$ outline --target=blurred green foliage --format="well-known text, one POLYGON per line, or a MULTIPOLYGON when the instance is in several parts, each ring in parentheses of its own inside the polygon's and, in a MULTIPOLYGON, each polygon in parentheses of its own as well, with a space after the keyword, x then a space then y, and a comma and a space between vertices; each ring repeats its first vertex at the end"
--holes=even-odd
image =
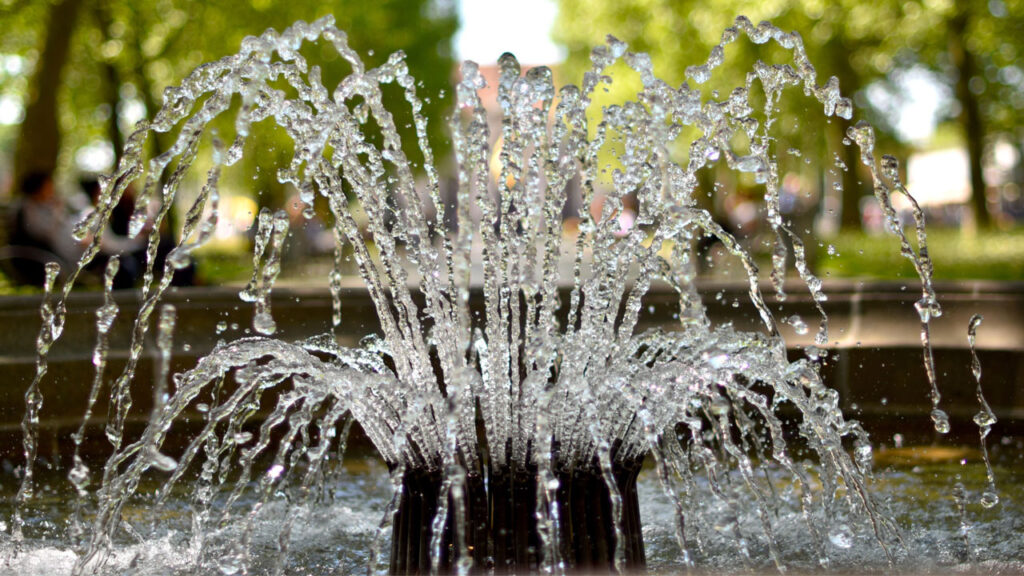
MULTIPOLYGON (((569 78, 579 78, 590 66, 589 51, 610 33, 629 44, 631 50, 649 52, 657 74, 671 84, 698 84, 685 76, 686 66, 703 64, 725 29, 742 13, 755 23, 766 19, 784 30, 800 32, 821 84, 835 75, 844 94, 852 97, 859 110, 852 121, 866 117, 876 128, 886 152, 904 156, 910 143, 901 142, 897 128, 901 108, 895 105, 906 85, 900 83, 910 70, 924 70, 945 87, 955 104, 941 111, 940 121, 959 121, 962 142, 969 148, 974 176, 972 190, 983 217, 987 217, 984 186, 980 181, 982 152, 998 138, 1005 138, 1022 150, 1021 120, 1024 115, 1024 69, 1018 64, 1024 52, 1024 0, 763 0, 720 0, 712 3, 694 0, 559 0, 559 17, 553 35, 569 49, 565 70, 569 78), (887 93, 887 98, 867 98, 868 88, 887 93)), ((837 153, 847 166, 857 166, 857 150, 840 144, 848 122, 826 118, 804 99, 781 102, 782 117, 790 119, 776 125, 780 151, 791 145, 806 150, 830 150, 822 159, 837 153)), ((700 86, 705 96, 718 88, 724 100, 732 86, 739 86, 757 58, 773 64, 792 61, 773 43, 757 47, 742 39, 726 48, 726 65, 715 70, 709 83, 700 86)), ((870 192, 863 174, 853 169, 838 175, 844 190, 843 227, 856 228, 859 196, 870 192)))
MULTIPOLYGON (((44 60, 43 44, 49 28, 64 12, 74 15, 73 34, 59 89, 60 156, 52 161, 62 171, 75 173, 75 154, 86 146, 107 142, 117 155, 135 120, 152 116, 160 105, 164 88, 177 84, 197 65, 237 52, 245 35, 258 35, 270 27, 281 30, 298 20, 310 21, 332 13, 339 28, 347 32, 349 43, 370 67, 384 62, 393 51, 404 50, 411 73, 420 81, 419 92, 425 99, 423 112, 430 120, 430 140, 440 154, 447 146, 442 119, 451 110, 450 98, 446 93, 453 66, 451 39, 458 25, 455 6, 443 0, 313 1, 231 0, 211 2, 200 0, 155 0, 149 3, 132 0, 0 0, 0 15, 5 33, 0 36, 0 55, 20 57, 19 74, 0 73, 0 93, 22 98, 28 107, 36 97, 33 81, 44 60)), ((237 173, 255 175, 254 182, 235 183, 257 191, 269 190, 280 199, 273 166, 291 155, 291 146, 282 131, 257 127, 245 164, 237 173)), ((329 89, 349 71, 348 64, 323 42, 304 48, 304 54, 322 69, 324 82, 329 89)), ((10 152, 14 139, 9 126, 0 136, 0 146, 10 152)), ((416 150, 414 129, 399 121, 411 150, 416 150)), ((167 135, 154 140, 154 154, 171 145, 167 135)))
MULTIPOLYGON (((983 60, 982 72, 973 89, 985 104, 986 118, 993 131, 1018 131, 1024 111, 1024 77, 1018 60, 1024 55, 1024 0, 959 1, 951 0, 768 0, 760 2, 745 0, 721 0, 713 3, 690 0, 617 0, 613 1, 559 0, 559 14, 554 36, 569 49, 565 68, 570 78, 578 78, 589 66, 589 51, 610 33, 629 44, 631 49, 650 53, 657 73, 671 83, 682 83, 686 66, 702 63, 738 14, 746 15, 755 23, 765 19, 785 30, 799 31, 822 81, 836 74, 845 93, 853 94, 875 81, 891 82, 897 74, 914 66, 926 66, 950 84, 957 79, 949 53, 949 37, 958 18, 967 20, 962 33, 970 50, 983 60)), ((715 72, 735 85, 738 74, 745 74, 748 69, 737 66, 715 72)), ((749 58, 750 44, 741 42, 728 49, 743 52, 737 58, 749 58)), ((885 115, 875 109, 875 128, 888 128, 885 115)), ((860 96, 858 105, 871 108, 871 101, 860 96)), ((959 110, 949 109, 947 115, 955 115, 959 110)))

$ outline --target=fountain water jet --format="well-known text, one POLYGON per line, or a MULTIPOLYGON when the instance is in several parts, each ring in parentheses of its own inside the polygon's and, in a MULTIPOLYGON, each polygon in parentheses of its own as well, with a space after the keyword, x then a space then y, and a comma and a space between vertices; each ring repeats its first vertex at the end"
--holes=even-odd
MULTIPOLYGON (((634 481, 644 458, 650 456, 675 514, 677 542, 687 565, 703 549, 702 529, 729 534, 743 558, 762 553, 781 570, 787 561, 774 532, 779 508, 792 505, 821 566, 829 566, 828 542, 846 542, 852 531, 869 534, 890 560, 901 533, 870 492, 872 448, 862 427, 839 412, 837 393, 823 384, 811 359, 791 361, 758 285, 758 268, 752 256, 696 202, 698 170, 719 161, 765 186, 764 215, 774 235, 771 280, 781 297, 791 245, 795 268, 822 314, 817 345, 829 342, 820 281, 805 264, 803 240, 785 223, 779 208, 779 168, 771 152, 774 103, 792 85, 820 102, 826 115, 851 119, 853 109, 833 78, 820 86, 798 35, 739 18, 706 63, 686 71, 700 85, 722 61, 723 48, 744 35, 757 44, 773 41, 791 53, 792 64, 761 63, 722 102, 684 84, 676 89, 655 77, 648 58, 612 38, 592 52, 593 67, 580 85, 555 90, 550 69, 537 67, 524 74, 511 54, 501 57, 498 92, 503 115, 498 174, 491 170, 492 138, 478 92, 486 83, 475 63, 463 64, 452 128, 459 183, 454 226, 424 214, 445 208, 415 84, 399 52, 378 68, 367 69, 329 18, 245 39, 240 53, 197 68, 181 85, 166 90, 164 106, 128 140, 116 174, 105 180, 99 210, 79 228, 94 238, 81 263, 43 314, 38 378, 45 374, 47 347, 61 335, 65 300, 82 268, 96 254, 106 219, 130 183, 143 180, 131 231, 139 235, 152 212, 158 230, 186 174, 195 166, 211 121, 234 110, 234 138, 227 146, 214 136, 207 181, 185 217, 180 242, 158 275, 153 267, 157 236, 150 236, 149 259, 127 367, 113 382, 106 434, 112 450, 99 478, 77 458, 70 477, 90 514, 75 517, 78 574, 102 572, 118 534, 136 532, 124 519, 124 507, 147 477, 161 476, 154 503, 158 508, 182 483, 191 482, 192 527, 188 552, 195 566, 239 574, 255 563, 251 549, 261 511, 285 498, 290 506, 314 503, 344 450, 348 427, 358 422, 390 469, 391 495, 370 555, 371 573, 390 529, 393 572, 501 570, 637 569, 645 564, 634 481), (339 346, 331 335, 293 343, 277 340, 269 298, 288 231, 287 215, 264 210, 258 217, 252 280, 239 296, 254 305, 254 330, 263 335, 221 343, 190 370, 171 376, 167 367, 173 340, 174 309, 159 306, 174 273, 212 236, 218 220, 220 170, 239 161, 251 125, 272 120, 295 141, 295 158, 278 172, 279 181, 296 186, 309 211, 317 193, 327 198, 335 223, 337 264, 329 280, 340 325, 342 248, 350 247, 379 319, 381 331, 353 349, 339 346), (710 324, 695 285, 694 242, 703 235, 715 236, 749 274, 749 299, 765 325, 761 333, 710 324), (160 361, 149 425, 139 438, 125 435, 133 404, 130 388, 156 310, 160 361), (582 209, 578 234, 566 242, 560 218, 570 180, 580 176, 584 207, 596 206, 601 150, 617 139, 624 145, 598 215, 582 209), (605 71, 620 59, 639 75, 643 85, 635 100, 604 108, 599 123, 589 117, 593 92, 610 81, 605 71), (670 330, 635 331, 644 296, 656 284, 678 293, 677 324, 670 330), (300 51, 304 42, 331 44, 353 69, 331 92, 300 51), (411 110, 423 162, 408 158, 382 91, 397 86, 411 110), (721 526, 697 527, 687 497, 705 485, 730 512, 721 526), (181 454, 165 454, 163 442, 191 417, 204 423, 181 454), (175 144, 165 153, 145 161, 142 147, 152 132, 176 132, 175 144), (481 247, 483 316, 470 309, 474 250, 481 247), (635 224, 623 233, 618 219, 626 193, 639 200, 635 224), (784 503, 768 477, 779 468, 790 477, 793 499, 784 503), (684 128, 698 130, 684 165, 673 158, 684 128), (350 191, 366 215, 372 251, 345 197, 350 191), (755 86, 765 93, 765 119, 757 120, 748 99, 755 86), (793 458, 794 437, 815 457, 813 465, 793 458), (751 506, 758 520, 754 528, 738 520, 751 506), (741 133, 750 145, 737 151, 733 137, 741 133), (420 165, 426 181, 418 187, 412 167, 420 165), (562 282, 571 284, 565 303, 558 292, 562 282)), ((929 321, 942 312, 935 299, 921 213, 915 206, 917 249, 903 234, 890 195, 904 193, 893 158, 874 159, 872 128, 861 121, 850 129, 890 225, 922 278, 921 316, 936 428, 949 430, 936 385, 928 338, 929 321)), ((294 517, 277 525, 272 572, 285 571, 294 517)), ((24 446, 31 470, 39 405, 36 382, 29 394, 24 446)), ((105 348, 100 340, 93 396, 102 385, 105 348)), ((98 314, 99 333, 118 311, 108 303, 98 314)), ((33 479, 28 472, 18 501, 30 499, 33 479)), ((10 527, 17 543, 24 521, 19 511, 10 527)))

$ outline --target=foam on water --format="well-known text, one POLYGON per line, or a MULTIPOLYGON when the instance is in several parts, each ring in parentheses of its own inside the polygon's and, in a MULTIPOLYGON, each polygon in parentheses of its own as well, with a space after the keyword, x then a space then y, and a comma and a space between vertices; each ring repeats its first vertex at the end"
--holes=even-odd
MULTIPOLYGON (((35 545, 23 532, 33 491, 34 435, 49 344, 60 335, 65 310, 60 295, 44 305, 37 378, 27 397, 25 478, 10 529, 8 566, 29 567, 35 556, 73 565, 74 573, 149 571, 150 558, 171 571, 285 572, 310 544, 306 531, 317 530, 317 505, 336 480, 349 426, 358 422, 390 469, 378 521, 358 521, 371 573, 386 542, 406 472, 438 470, 443 482, 433 544, 435 568, 450 498, 458 535, 464 535, 463 495, 468 477, 490 468, 536 466, 540 484, 537 506, 546 570, 558 571, 557 472, 597 462, 618 517, 622 502, 612 470, 651 455, 676 547, 665 563, 720 565, 713 551, 723 539, 740 567, 830 566, 854 548, 886 565, 905 557, 906 542, 891 512, 872 490, 872 447, 862 427, 839 412, 837 392, 822 383, 813 358, 790 362, 773 314, 763 302, 755 258, 697 202, 699 171, 715 164, 752 177, 764 190, 762 215, 773 233, 769 279, 781 299, 790 260, 822 314, 816 346, 829 343, 821 282, 808 268, 803 240, 783 218, 772 130, 776 102, 792 86, 830 116, 852 119, 854 108, 833 77, 820 85, 799 36, 740 17, 704 63, 686 70, 695 86, 708 81, 730 44, 745 36, 756 44, 775 41, 792 61, 757 65, 723 100, 685 84, 674 88, 656 77, 649 58, 613 38, 595 49, 581 84, 556 88, 545 66, 523 71, 510 53, 499 58, 500 133, 492 136, 479 92, 487 84, 476 63, 463 64, 451 128, 458 173, 454 223, 426 216, 446 208, 415 83, 400 52, 368 70, 330 18, 246 38, 239 53, 200 67, 165 94, 163 107, 130 137, 116 173, 105 180, 99 209, 78 230, 94 239, 62 290, 65 298, 85 264, 96 255, 106 220, 130 183, 143 182, 131 231, 139 235, 148 217, 158 231, 208 138, 212 145, 205 184, 184 217, 179 243, 160 272, 153 265, 159 235, 151 233, 145 283, 125 370, 113 379, 106 433, 113 455, 100 467, 77 462, 70 476, 80 499, 65 551, 35 545), (186 373, 169 374, 175 310, 160 304, 173 276, 212 235, 217 224, 221 169, 239 161, 253 123, 273 121, 295 141, 295 156, 276 174, 299 190, 308 217, 316 194, 325 197, 334 220, 337 263, 348 246, 376 309, 381 329, 354 348, 339 347, 332 334, 295 343, 276 340, 270 300, 289 226, 286 213, 263 210, 257 218, 252 279, 239 296, 254 305, 254 337, 222 342, 186 373), (696 287, 695 243, 704 236, 715 236, 748 274, 749 299, 764 325, 761 333, 711 325, 696 287), (141 436, 126 435, 126 421, 135 412, 130 389, 156 312, 157 370, 149 425, 141 436), (636 329, 645 294, 656 285, 679 293, 676 321, 646 332, 636 329), (633 100, 596 110, 592 96, 612 81, 606 72, 620 60, 637 74, 643 86, 633 100), (328 89, 299 48, 317 42, 333 46, 353 71, 328 89), (408 106, 422 158, 408 159, 383 91, 398 89, 408 106), (578 234, 564 228, 561 216, 570 182, 579 177, 582 197, 578 234), (183 452, 172 458, 162 446, 191 419, 204 423, 183 452), (175 143, 161 156, 144 158, 144 143, 154 133, 173 133, 175 143), (482 316, 470 312, 473 265, 481 266, 482 316), (224 115, 235 120, 230 144, 211 136, 211 122, 224 115), (624 232, 619 219, 627 193, 638 199, 635 223, 624 232), (161 527, 164 511, 188 501, 178 528, 161 527), (623 144, 614 166, 605 166, 602 151, 614 142, 623 144), (755 91, 766 101, 760 118, 749 101, 755 91), (598 182, 609 171, 614 186, 600 197, 598 182), (130 509, 139 497, 149 498, 141 518, 130 509), (365 215, 365 231, 357 221, 351 195, 365 215)), ((860 121, 849 128, 890 226, 923 280, 918 308, 937 431, 948 431, 929 346, 929 321, 942 313, 934 295, 922 213, 914 203, 916 238, 906 238, 890 196, 906 194, 891 156, 876 162, 872 127, 860 121)), ((93 399, 105 382, 105 340, 96 346, 93 399)), ((339 265, 329 278, 337 325, 343 328, 339 265)), ((117 313, 109 297, 97 317, 100 335, 117 313)), ((470 568, 464 540, 456 540, 459 571, 470 568)), ((621 569, 624 555, 620 536, 614 562, 621 569)))

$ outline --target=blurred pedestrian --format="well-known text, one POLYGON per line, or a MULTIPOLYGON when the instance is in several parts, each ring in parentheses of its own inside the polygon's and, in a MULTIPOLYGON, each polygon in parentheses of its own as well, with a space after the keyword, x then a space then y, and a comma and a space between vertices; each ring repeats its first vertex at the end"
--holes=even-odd
MULTIPOLYGON (((153 225, 152 219, 148 219, 138 234, 133 239, 129 233, 131 219, 134 215, 136 198, 134 186, 129 185, 123 192, 117 204, 111 209, 100 244, 100 253, 97 257, 98 266, 104 266, 110 255, 120 254, 121 270, 115 280, 115 288, 130 288, 137 284, 146 269, 148 247, 153 225)), ((166 226, 161 226, 155 258, 154 270, 158 273, 163 270, 166 257, 175 248, 175 243, 166 226)), ((99 206, 102 191, 98 180, 94 178, 83 178, 80 183, 92 206, 99 206)), ((195 284, 195 268, 192 263, 183 268, 176 270, 172 279, 172 286, 189 286, 195 284)))
POLYGON ((67 206, 58 194, 51 174, 47 172, 31 172, 23 178, 20 188, 20 195, 14 207, 9 228, 11 232, 5 252, 14 281, 24 284, 42 286, 45 276, 45 263, 58 262, 64 271, 81 256, 84 250, 84 242, 77 242, 72 235, 73 219, 69 216, 67 206))

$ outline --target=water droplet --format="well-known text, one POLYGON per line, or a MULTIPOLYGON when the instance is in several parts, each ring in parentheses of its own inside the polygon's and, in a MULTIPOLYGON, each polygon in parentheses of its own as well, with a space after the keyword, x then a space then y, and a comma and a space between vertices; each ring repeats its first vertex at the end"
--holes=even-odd
POLYGON ((990 427, 994 425, 997 421, 995 417, 991 412, 985 411, 981 411, 974 416, 973 420, 977 426, 984 428, 990 427))
POLYGON ((871 469, 873 461, 873 450, 870 444, 866 443, 861 443, 856 446, 854 451, 856 461, 861 470, 868 471, 871 469))
POLYGON ((941 317, 942 313, 941 305, 933 298, 927 296, 915 302, 915 308, 918 312, 922 322, 928 323, 935 318, 941 317))
POLYGON ((244 573, 245 564, 242 555, 231 553, 221 555, 217 558, 216 563, 219 572, 225 576, 236 576, 244 573))
POLYGON ((937 408, 932 410, 930 415, 934 424, 934 428, 938 433, 943 434, 950 432, 950 424, 947 413, 937 408))
POLYGON ((829 539, 832 544, 838 548, 847 549, 851 547, 853 543, 853 534, 849 527, 845 523, 840 523, 832 528, 829 533, 829 539))
POLYGON ((710 79, 711 73, 706 65, 695 65, 687 67, 686 71, 686 75, 698 84, 702 84, 706 82, 710 79))
POLYGON ((266 473, 267 478, 274 480, 278 479, 284 471, 284 466, 279 464, 275 464, 268 469, 266 473))
POLYGON ((270 313, 263 311, 265 312, 260 312, 254 315, 253 323, 253 327, 258 333, 266 335, 273 335, 276 331, 276 324, 270 313))
POLYGON ((161 471, 168 472, 174 471, 178 465, 177 461, 171 457, 161 453, 157 450, 151 447, 147 452, 149 463, 155 468, 161 471))
POLYGON ((838 117, 848 120, 853 118, 853 105, 850 99, 842 96, 836 103, 835 112, 838 117))
POLYGON ((989 509, 994 507, 999 504, 1000 500, 998 494, 993 491, 986 490, 982 495, 980 502, 984 508, 989 509))
POLYGON ((735 162, 735 169, 741 172, 755 173, 766 172, 767 168, 763 159, 759 156, 750 155, 737 158, 735 162))
POLYGON ((800 335, 804 335, 808 333, 809 330, 807 325, 802 319, 799 315, 793 315, 788 318, 787 322, 793 327, 795 332, 800 335))
POLYGON ((189 266, 191 262, 191 258, 189 252, 181 247, 176 248, 168 255, 167 260, 175 270, 180 270, 189 266))
POLYGON ((713 399, 711 403, 710 409, 712 413, 717 416, 723 416, 728 415, 731 410, 731 402, 726 398, 719 396, 713 399))
POLYGON ((899 160, 891 155, 883 155, 881 163, 881 167, 883 176, 890 181, 896 181, 898 178, 899 160))
POLYGON ((74 486, 80 490, 86 487, 89 483, 90 473, 88 467, 80 460, 72 469, 69 473, 68 478, 74 486))

